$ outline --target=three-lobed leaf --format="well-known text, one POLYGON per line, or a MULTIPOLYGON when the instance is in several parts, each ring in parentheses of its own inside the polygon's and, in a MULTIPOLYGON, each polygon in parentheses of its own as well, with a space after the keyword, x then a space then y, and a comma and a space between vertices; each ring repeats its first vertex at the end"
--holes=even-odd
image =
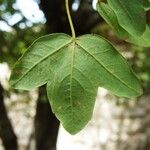
POLYGON ((84 35, 74 39, 68 35, 64 34, 52 34, 47 36, 40 38, 32 44, 23 56, 19 60, 16 64, 13 70, 11 78, 11 82, 12 86, 18 89, 22 89, 29 90, 47 83, 47 93, 52 109, 56 116, 61 122, 66 130, 72 134, 74 134, 81 130, 88 122, 91 118, 94 106, 98 86, 104 87, 113 93, 118 96, 129 97, 133 97, 141 95, 142 91, 138 80, 128 65, 126 61, 110 43, 101 37, 96 35, 84 35))

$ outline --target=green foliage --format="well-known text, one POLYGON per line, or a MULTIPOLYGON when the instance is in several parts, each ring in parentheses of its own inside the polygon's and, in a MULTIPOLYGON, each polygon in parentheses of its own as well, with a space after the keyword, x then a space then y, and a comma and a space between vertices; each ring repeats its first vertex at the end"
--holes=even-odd
POLYGON ((26 50, 26 46, 27 47, 31 44, 29 43, 45 33, 44 29, 42 25, 35 25, 31 27, 33 28, 18 29, 20 28, 15 29, 15 27, 12 32, 1 32, 0 30, 0 46, 1 44, 0 51, 0 63, 5 62, 7 62, 11 68, 17 60, 17 58, 21 56, 26 50))
POLYGON ((119 24, 116 16, 114 12, 111 7, 107 4, 102 2, 98 2, 100 3, 97 3, 97 10, 99 13, 105 20, 116 32, 118 36, 124 38, 128 37, 128 35, 127 31, 124 30, 119 24))
POLYGON ((53 111, 66 129, 68 131, 72 134, 74 134, 81 130, 87 123, 90 119, 92 115, 96 95, 98 86, 104 87, 113 93, 118 96, 129 97, 133 97, 141 95, 142 91, 138 80, 128 65, 126 61, 115 49, 110 43, 101 37, 94 35, 87 35, 81 36, 75 39, 65 34, 53 34, 40 38, 32 44, 23 56, 19 60, 16 64, 13 71, 11 79, 11 83, 14 88, 21 89, 29 90, 47 83, 47 91, 50 103, 53 111))
POLYGON ((0 0, 0 6, 3 6, 3 10, 2 8, 3 11, 0 11, 0 18, 2 15, 3 14, 6 12, 10 14, 14 14, 16 12, 13 7, 12 4, 17 0, 0 0))
POLYGON ((149 48, 145 48, 134 46, 132 44, 132 52, 133 58, 131 60, 132 66, 135 70, 138 76, 142 82, 142 83, 144 90, 144 94, 149 94, 150 84, 150 63, 149 59, 150 57, 150 50, 149 48))
POLYGON ((138 36, 143 35, 141 34, 145 31, 146 25, 146 21, 145 12, 143 7, 142 0, 108 0, 108 3, 111 8, 112 8, 116 15, 119 23, 127 32, 134 36, 138 36))
MULTIPOLYGON (((142 22, 142 18, 139 18, 139 20, 133 24, 133 23, 130 22, 129 24, 128 20, 129 22, 130 17, 128 15, 129 19, 127 20, 126 21, 124 17, 124 22, 127 22, 126 24, 128 24, 128 28, 127 28, 126 28, 120 23, 117 15, 109 5, 105 3, 100 2, 98 3, 97 4, 97 9, 99 13, 112 28, 114 29, 118 36, 119 37, 126 40, 127 41, 134 44, 145 47, 150 47, 150 28, 147 24, 146 29, 144 32, 141 36, 136 36, 136 32, 135 35, 130 34, 129 30, 127 29, 129 28, 133 28, 139 31, 141 31, 133 27, 136 25, 138 27, 139 27, 139 23, 145 24, 146 26, 146 23, 142 22)), ((117 12, 121 15, 122 13, 117 12)), ((140 6, 142 6, 141 4, 140 6)), ((134 9, 133 7, 132 9, 134 9)), ((130 14, 129 12, 128 14, 130 14)))
MULTIPOLYGON (((14 67, 10 81, 12 86, 17 89, 30 90, 43 85, 47 83, 47 94, 53 111, 66 130, 72 134, 79 132, 88 122, 91 118, 95 102, 98 87, 100 86, 105 88, 117 96, 130 98, 138 96, 142 94, 142 90, 139 82, 137 78, 126 61, 118 51, 105 39, 97 35, 90 34, 81 36, 76 38, 75 35, 69 10, 68 0, 66 0, 67 12, 73 36, 71 37, 68 35, 61 33, 53 34, 41 37, 34 42, 17 62, 14 67)), ((97 9, 100 14, 106 21, 116 32, 119 37, 129 42, 146 47, 150 47, 150 30, 149 25, 146 25, 145 12, 149 6, 146 0, 144 2, 144 8, 143 5, 142 0, 108 0, 108 4, 99 1, 97 5, 97 9)), ((22 48, 26 46, 20 41, 17 47, 22 48)), ((135 65, 140 64, 135 61, 135 65)))
POLYGON ((150 10, 150 0, 143 0, 144 9, 147 11, 150 10))
POLYGON ((32 27, 28 27, 26 22, 30 23, 28 22, 32 23, 28 19, 24 17, 21 11, 16 7, 15 6, 16 0, 0 0, 0 21, 4 22, 12 31, 7 32, 5 31, 1 31, 0 29, 0 63, 5 62, 7 62, 11 68, 15 61, 16 63, 18 57, 19 57, 25 52, 26 48, 27 47, 29 46, 31 42, 40 36, 41 36, 45 33, 43 25, 39 24, 33 24, 32 27), (13 25, 9 24, 9 19, 13 18, 14 14, 15 15, 18 14, 23 18, 14 24, 13 25), (20 24, 21 25, 25 26, 25 28, 20 28, 20 24))

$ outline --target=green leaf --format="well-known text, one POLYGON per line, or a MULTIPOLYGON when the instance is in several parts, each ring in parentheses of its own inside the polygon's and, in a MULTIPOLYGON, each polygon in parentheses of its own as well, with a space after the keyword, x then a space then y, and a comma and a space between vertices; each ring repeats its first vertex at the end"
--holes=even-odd
POLYGON ((146 28, 146 21, 145 12, 143 7, 143 3, 142 0, 108 0, 108 3, 115 13, 117 17, 119 23, 121 27, 122 27, 129 33, 134 36, 137 36, 142 35, 146 28))
POLYGON ((116 95, 126 97, 133 97, 141 95, 142 91, 138 80, 128 65, 126 61, 115 49, 110 43, 101 37, 96 35, 87 35, 81 36, 75 39, 65 34, 53 34, 41 38, 36 41, 32 45, 16 64, 13 71, 12 75, 11 82, 15 88, 27 89, 31 89, 44 84, 47 83, 47 92, 50 103, 53 111, 57 117, 61 122, 66 130, 72 134, 74 134, 81 130, 88 122, 91 118, 94 106, 98 86, 104 87, 116 95))
POLYGON ((143 3, 145 11, 146 11, 150 10, 150 0, 143 0, 143 3))
POLYGON ((145 47, 150 47, 150 28, 147 24, 146 29, 142 36, 137 36, 135 37, 130 35, 128 39, 125 40, 127 41, 134 44, 145 47))
POLYGON ((119 37, 123 38, 127 38, 128 36, 127 30, 126 32, 119 24, 116 16, 114 12, 111 7, 107 4, 102 2, 98 2, 97 5, 97 10, 99 13, 103 18, 116 32, 119 37))
POLYGON ((58 67, 60 67, 55 64, 56 60, 55 59, 56 56, 59 60, 61 56, 62 57, 61 53, 59 50, 65 46, 67 44, 71 42, 70 36, 67 36, 63 34, 52 34, 49 36, 50 35, 42 37, 37 40, 30 46, 26 52, 18 61, 15 65, 14 70, 13 68, 13 73, 11 77, 11 81, 10 82, 13 87, 19 89, 30 90, 36 87, 38 87, 46 83, 53 78, 53 70, 58 67), (52 57, 51 58, 51 59, 48 58, 52 57))
POLYGON ((104 19, 115 31, 118 37, 127 41, 128 42, 141 46, 146 47, 150 47, 150 29, 148 25, 147 26, 145 32, 140 36, 133 36, 126 31, 119 25, 116 15, 109 5, 105 3, 99 2, 97 4, 97 10, 99 13, 104 19))

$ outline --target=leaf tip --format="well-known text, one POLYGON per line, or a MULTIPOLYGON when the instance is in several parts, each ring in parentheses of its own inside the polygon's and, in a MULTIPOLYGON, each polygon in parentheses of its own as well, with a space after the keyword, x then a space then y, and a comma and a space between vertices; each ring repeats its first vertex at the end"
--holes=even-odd
POLYGON ((74 127, 73 127, 66 125, 62 124, 62 125, 66 131, 72 135, 74 135, 80 132, 84 127, 80 128, 77 127, 78 125, 77 126, 76 124, 76 128, 74 124, 74 127))

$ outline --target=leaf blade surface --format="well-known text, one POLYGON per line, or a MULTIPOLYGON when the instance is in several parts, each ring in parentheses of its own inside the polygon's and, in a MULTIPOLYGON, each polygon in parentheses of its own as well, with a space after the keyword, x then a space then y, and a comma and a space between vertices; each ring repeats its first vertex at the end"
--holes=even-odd
POLYGON ((50 77, 51 76, 53 76, 53 72, 51 69, 51 67, 54 65, 55 61, 48 58, 51 57, 64 47, 66 45, 70 43, 71 39, 72 38, 67 35, 63 34, 52 34, 40 38, 35 41, 28 49, 22 57, 16 63, 11 76, 11 82, 10 82, 13 87, 19 89, 30 90, 37 87, 42 85, 46 83, 50 77), (48 70, 45 70, 45 68, 49 68, 48 70))
POLYGON ((146 29, 144 32, 141 36, 133 36, 130 34, 119 25, 116 15, 109 5, 105 3, 99 2, 97 4, 97 10, 99 13, 104 19, 115 31, 118 37, 125 40, 126 41, 133 44, 145 47, 150 47, 150 28, 147 24, 146 29))
POLYGON ((119 23, 124 29, 132 35, 134 36, 138 36, 142 35, 146 28, 146 21, 145 12, 143 7, 143 3, 142 0, 108 0, 108 3, 111 8, 112 8, 116 15, 119 23))
POLYGON ((13 73, 12 76, 11 81, 16 88, 27 89, 33 88, 47 83, 47 94, 53 111, 56 116, 61 122, 66 130, 72 134, 79 132, 88 122, 91 119, 96 97, 97 91, 98 86, 102 86, 115 94, 115 95, 127 97, 132 97, 140 95, 142 93, 141 88, 139 82, 124 58, 122 57, 108 41, 99 36, 95 35, 86 35, 73 39, 69 36, 64 34, 53 34, 46 37, 44 37, 36 41, 21 58, 17 63, 14 69, 14 72, 21 68, 21 73, 19 74, 13 73), (30 66, 31 65, 27 63, 28 59, 35 64, 30 66), (34 58, 33 57, 35 52, 41 55, 34 58), (41 45, 45 47, 44 51, 41 51, 41 45), (26 62, 28 66, 24 66, 26 62), (32 56, 31 58, 28 56, 32 56))

